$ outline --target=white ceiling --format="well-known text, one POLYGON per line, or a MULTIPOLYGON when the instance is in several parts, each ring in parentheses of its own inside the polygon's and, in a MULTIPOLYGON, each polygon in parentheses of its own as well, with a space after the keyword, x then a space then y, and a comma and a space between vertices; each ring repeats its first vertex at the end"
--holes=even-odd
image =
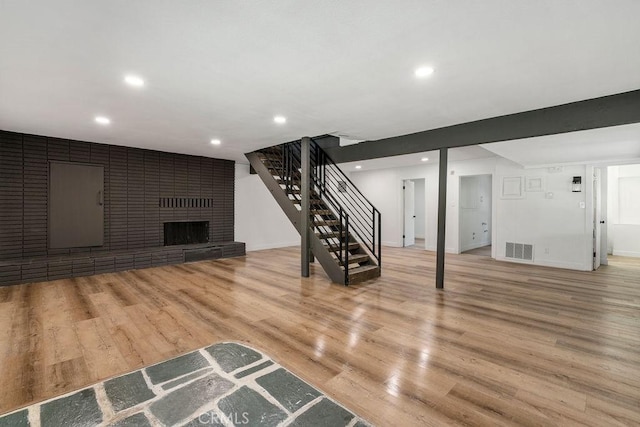
MULTIPOLYGON (((439 164, 439 151, 429 151, 427 152, 417 153, 387 157, 355 162, 340 163, 339 167, 345 171, 357 171, 356 166, 360 166, 360 171, 402 167, 418 166, 428 164, 439 164), (423 158, 427 158, 427 161, 422 161, 423 158)), ((469 146, 450 149, 448 153, 448 161, 453 162, 488 158, 497 157, 494 153, 486 150, 480 146, 469 146)))
MULTIPOLYGON (((635 124, 597 129, 531 138, 449 149, 448 161, 453 162, 497 157, 501 157, 514 162, 526 168, 535 168, 579 164, 606 165, 640 164, 640 124, 635 124)), ((362 166, 360 171, 413 166, 424 164, 421 159, 425 157, 429 159, 426 164, 438 164, 440 154, 436 151, 417 153, 355 162, 341 163, 340 167, 346 171, 356 171, 356 165, 362 166)))
POLYGON ((355 139, 378 139, 485 118, 596 97, 640 88, 640 24, 640 0, 562 0, 460 0, 453 2, 417 0, 274 0, 257 2, 253 0, 216 1, 122 0, 0 0, 0 129, 246 161, 241 153, 310 135, 341 133, 355 139), (147 86, 137 91, 121 83, 126 73, 136 73, 146 78, 147 86), (416 80, 412 71, 423 63, 436 69, 430 79, 416 80), (103 128, 92 121, 98 113, 112 118, 112 124, 103 128), (288 117, 287 124, 278 126, 271 120, 276 113, 288 117), (218 148, 208 144, 213 137, 224 141, 218 148))
POLYGON ((627 125, 539 137, 511 141, 483 144, 483 148, 528 168, 572 164, 607 164, 640 163, 640 124, 627 125))

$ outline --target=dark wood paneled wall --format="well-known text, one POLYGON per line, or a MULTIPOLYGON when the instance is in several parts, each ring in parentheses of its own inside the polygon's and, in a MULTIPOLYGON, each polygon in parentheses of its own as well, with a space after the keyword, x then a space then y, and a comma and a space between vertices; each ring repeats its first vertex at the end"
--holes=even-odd
POLYGON ((230 242, 234 240, 234 162, 230 161, 94 143, 0 131, 0 261, 85 253, 89 255, 104 252, 141 249, 163 246, 163 223, 167 221, 194 220, 209 221, 210 242, 230 242), (54 250, 48 249, 47 241, 48 193, 48 165, 50 160, 92 163, 103 166, 105 179, 105 226, 104 245, 100 247, 54 250), (182 207, 161 207, 160 198, 201 198, 214 200, 212 204, 184 203, 182 207))

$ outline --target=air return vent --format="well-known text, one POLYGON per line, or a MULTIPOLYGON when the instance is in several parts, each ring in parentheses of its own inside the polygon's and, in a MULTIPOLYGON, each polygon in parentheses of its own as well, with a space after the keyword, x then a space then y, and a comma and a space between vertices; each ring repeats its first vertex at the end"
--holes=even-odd
POLYGON ((506 258, 533 261, 533 245, 527 244, 507 242, 505 254, 506 258))

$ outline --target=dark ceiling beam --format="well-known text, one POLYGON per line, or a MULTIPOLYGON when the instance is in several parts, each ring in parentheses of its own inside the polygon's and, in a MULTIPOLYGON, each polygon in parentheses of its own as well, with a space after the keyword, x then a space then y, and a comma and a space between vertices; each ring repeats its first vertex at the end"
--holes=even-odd
POLYGON ((519 139, 636 123, 640 122, 640 90, 627 92, 550 107, 476 121, 405 135, 360 143, 343 147, 333 147, 325 149, 336 163, 364 160, 450 148, 476 145, 486 143, 519 139))

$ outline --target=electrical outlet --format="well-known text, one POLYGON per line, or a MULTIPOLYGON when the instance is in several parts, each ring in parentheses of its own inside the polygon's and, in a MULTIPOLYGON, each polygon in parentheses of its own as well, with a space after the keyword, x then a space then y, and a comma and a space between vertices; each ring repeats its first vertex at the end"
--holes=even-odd
POLYGON ((547 247, 544 248, 544 253, 547 254, 549 254, 549 248, 547 247))
POLYGON ((582 201, 580 203, 579 201, 579 206, 581 209, 585 209, 586 207, 586 203, 582 201))

